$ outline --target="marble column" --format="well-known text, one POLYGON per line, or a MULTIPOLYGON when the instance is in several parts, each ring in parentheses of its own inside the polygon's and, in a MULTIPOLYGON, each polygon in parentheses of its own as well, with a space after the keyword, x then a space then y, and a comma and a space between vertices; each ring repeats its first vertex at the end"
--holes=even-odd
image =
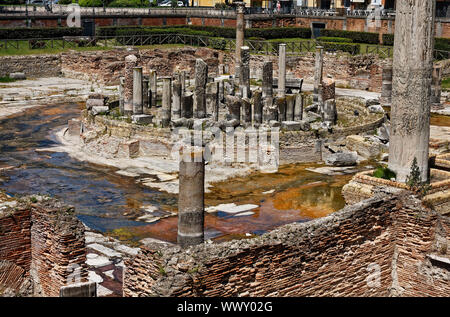
POLYGON ((187 92, 181 96, 181 117, 184 118, 192 118, 193 116, 193 95, 191 92, 187 92))
POLYGON ((207 78, 208 71, 208 67, 206 63, 201 59, 197 59, 195 65, 195 78, 194 101, 194 118, 206 118, 206 87, 208 76, 207 78))
POLYGON ((234 2, 235 5, 236 3, 236 40, 235 63, 235 75, 237 82, 240 76, 241 54, 241 47, 244 46, 244 34, 245 28, 244 17, 245 3, 243 2, 234 2))
POLYGON ((143 106, 144 108, 148 108, 149 106, 149 80, 148 76, 144 76, 143 79, 143 106))
POLYGON ((250 85, 250 51, 248 46, 245 46, 241 47, 241 66, 240 71, 239 86, 240 96, 243 98, 250 98, 251 96, 250 85))
POLYGON ((271 98, 273 95, 273 65, 271 61, 267 61, 263 63, 262 74, 262 98, 265 99, 265 98, 270 96, 271 98))
POLYGON ((172 88, 172 110, 171 108, 172 114, 172 119, 179 119, 181 116, 181 103, 182 87, 181 83, 178 79, 173 81, 172 88))
POLYGON ((279 44, 279 50, 278 71, 278 97, 283 98, 285 97, 286 91, 286 44, 279 44))
POLYGON ((294 121, 301 121, 303 118, 303 108, 304 104, 303 95, 299 93, 298 95, 297 93, 295 100, 294 117, 294 121))
POLYGON ((434 65, 433 68, 432 76, 431 95, 431 107, 435 109, 440 109, 441 107, 441 95, 442 73, 442 66, 440 65, 434 65))
POLYGON ((135 67, 133 70, 133 115, 138 115, 143 114, 143 80, 142 67, 135 67))
POLYGON ((405 182, 411 171, 411 167, 415 158, 421 173, 422 182, 428 180, 429 170, 428 164, 430 128, 430 104, 434 41, 434 28, 436 1, 407 0, 397 1, 393 66, 392 96, 391 119, 391 129, 389 147, 389 168, 396 173, 396 181, 405 182))
POLYGON ((120 77, 119 80, 119 113, 120 115, 124 115, 124 84, 125 82, 124 77, 120 77))
POLYGON ((255 90, 257 91, 254 91, 252 96, 253 110, 253 122, 256 124, 261 124, 262 122, 263 115, 262 113, 263 109, 262 98, 262 92, 259 90, 255 90))
POLYGON ((151 99, 150 102, 150 107, 156 107, 157 95, 157 75, 156 71, 152 70, 149 75, 149 82, 151 99))
POLYGON ((313 101, 316 102, 318 101, 319 87, 319 86, 322 82, 323 64, 323 47, 319 46, 316 47, 315 60, 314 83, 313 97, 313 101))
POLYGON ((392 78, 393 72, 392 65, 387 65, 382 68, 382 87, 380 99, 380 104, 384 106, 391 106, 392 86, 392 78))
POLYGON ((161 118, 161 123, 162 127, 168 127, 170 123, 171 119, 171 77, 164 77, 163 79, 162 77, 163 83, 162 97, 161 118))
POLYGON ((178 207, 178 227, 177 242, 180 246, 185 247, 203 243, 204 239, 204 190, 205 168, 205 163, 201 152, 201 158, 200 162, 195 162, 192 155, 186 159, 180 160, 179 167, 179 184, 178 207))
POLYGON ((136 67, 137 61, 137 57, 134 55, 129 55, 125 57, 125 63, 124 86, 124 110, 123 114, 130 117, 133 113, 133 68, 136 67))

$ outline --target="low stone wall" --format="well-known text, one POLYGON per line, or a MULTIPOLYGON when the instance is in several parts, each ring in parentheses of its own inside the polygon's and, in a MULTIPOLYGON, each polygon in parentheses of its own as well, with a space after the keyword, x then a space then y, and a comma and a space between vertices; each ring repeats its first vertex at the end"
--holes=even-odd
POLYGON ((14 56, 0 56, 0 77, 4 77, 14 72, 24 72, 27 78, 48 77, 57 76, 61 75, 61 61, 59 55, 36 55, 14 56))
POLYGON ((403 196, 382 195, 345 208, 329 216, 305 223, 295 223, 283 226, 254 239, 233 241, 217 244, 203 244, 183 250, 179 246, 161 248, 156 245, 143 248, 135 258, 127 261, 124 278, 124 296, 413 296, 432 294, 436 296, 448 296, 450 275, 448 269, 435 266, 426 256, 437 251, 437 238, 444 237, 446 247, 450 236, 449 220, 420 206, 416 200, 403 196), (434 279, 428 279, 430 273, 434 279))
MULTIPOLYGON (((10 207, 3 211, 0 220, 0 261, 7 261, 22 269, 26 277, 30 277, 33 285, 33 292, 35 296, 59 296, 60 287, 78 282, 85 282, 87 277, 85 238, 83 224, 74 216, 73 209, 63 205, 56 200, 44 198, 38 202, 31 198, 24 198, 14 207, 10 207)), ((20 282, 24 275, 16 274, 16 283, 20 282)), ((8 272, 19 272, 18 269, 8 269, 8 272)), ((14 285, 14 281, 9 278, 8 282, 14 285)))

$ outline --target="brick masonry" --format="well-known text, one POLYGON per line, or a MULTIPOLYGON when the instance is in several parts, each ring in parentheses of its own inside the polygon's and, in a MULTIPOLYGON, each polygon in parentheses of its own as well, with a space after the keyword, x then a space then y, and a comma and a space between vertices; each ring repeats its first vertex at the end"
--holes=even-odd
MULTIPOLYGON (((78 282, 85 282, 87 277, 85 240, 84 235, 84 225, 74 216, 73 208, 65 206, 53 199, 44 199, 39 202, 31 202, 29 198, 23 198, 16 207, 12 207, 2 211, 0 218, 0 261, 6 261, 15 265, 24 271, 26 276, 31 278, 35 296, 59 296, 59 291, 62 286, 78 282)), ((12 270, 8 268, 8 272, 16 273, 17 279, 24 277, 17 274, 18 269, 12 270)), ((8 283, 13 282, 8 278, 8 283)))
POLYGON ((151 246, 143 248, 135 258, 127 261, 124 279, 124 296, 421 296, 425 295, 447 296, 450 289, 450 274, 447 268, 440 267, 428 261, 427 254, 443 252, 449 241, 450 233, 449 220, 420 206, 418 201, 405 194, 400 196, 382 195, 345 208, 326 217, 305 223, 295 223, 283 226, 257 238, 227 242, 219 244, 205 244, 182 250, 178 246, 162 248, 151 246))
POLYGON ((48 77, 57 76, 61 75, 61 70, 60 59, 59 55, 38 55, 16 56, 0 56, 0 77, 6 76, 14 72, 24 72, 27 77, 48 77))

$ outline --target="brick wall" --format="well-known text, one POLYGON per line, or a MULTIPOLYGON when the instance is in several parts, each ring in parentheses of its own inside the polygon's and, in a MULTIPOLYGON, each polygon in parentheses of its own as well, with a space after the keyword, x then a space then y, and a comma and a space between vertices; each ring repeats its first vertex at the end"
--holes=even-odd
POLYGON ((22 209, 24 210, 19 210, 13 213, 12 212, 0 214, 0 259, 12 262, 13 263, 27 271, 29 271, 31 262, 31 215, 29 209, 22 209))
POLYGON ((0 284, 4 282, 16 288, 24 283, 24 277, 31 278, 35 296, 59 296, 60 287, 80 281, 85 282, 87 277, 86 252, 84 234, 84 228, 81 222, 74 216, 73 209, 63 205, 54 199, 44 199, 40 202, 33 203, 27 198, 22 199, 16 207, 9 208, 0 215, 0 260, 1 264, 0 271, 2 277, 0 284))
POLYGON ((61 73, 61 68, 60 59, 59 55, 29 55, 25 56, 0 56, 0 77, 5 76, 13 72, 24 72, 27 77, 42 77, 59 76, 61 73))
MULTIPOLYGON (((347 207, 326 217, 305 223, 297 223, 286 225, 254 239, 233 241, 219 244, 205 244, 189 248, 189 252, 181 250, 178 246, 167 248, 151 246, 142 249, 136 258, 127 261, 124 279, 124 296, 388 296, 393 295, 418 296, 429 294, 436 296, 448 296, 449 283, 445 274, 435 274, 431 283, 417 265, 432 248, 438 216, 406 197, 379 196, 355 205, 347 207), (399 286, 408 287, 409 292, 398 293, 399 286), (415 222, 416 216, 423 217, 423 221, 415 222)), ((443 235, 449 238, 449 230, 443 235)), ((444 221, 448 230, 448 220, 444 221)), ((437 270, 434 266, 429 271, 437 270)))

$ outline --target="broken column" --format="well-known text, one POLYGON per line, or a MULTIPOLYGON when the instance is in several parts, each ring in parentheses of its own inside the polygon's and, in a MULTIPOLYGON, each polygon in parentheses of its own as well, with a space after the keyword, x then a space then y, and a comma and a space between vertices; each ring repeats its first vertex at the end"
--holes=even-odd
POLYGON ((172 110, 171 108, 172 114, 172 119, 179 119, 181 116, 181 105, 182 87, 181 82, 178 80, 174 80, 172 86, 172 110))
POLYGON ((392 92, 391 121, 391 130, 389 150, 389 168, 396 173, 396 181, 405 182, 410 174, 414 158, 417 160, 417 164, 420 170, 422 181, 427 181, 429 172, 428 162, 430 127, 430 102, 434 39, 435 1, 397 1, 394 48, 392 92))
POLYGON ((162 127, 168 127, 170 123, 171 119, 171 77, 164 77, 162 78, 163 82, 162 99, 161 116, 161 123, 162 127))
POLYGON ((319 46, 316 47, 315 60, 315 64, 314 81, 313 102, 317 102, 319 98, 318 96, 319 92, 319 86, 322 82, 323 64, 323 47, 319 46))
POLYGON ((240 96, 243 98, 250 98, 251 93, 250 88, 250 51, 248 46, 245 46, 241 47, 241 64, 240 71, 239 86, 240 96))
POLYGON ((291 94, 288 95, 287 94, 285 98, 286 102, 286 121, 294 121, 294 114, 295 102, 296 98, 295 95, 291 94))
POLYGON ((253 119, 254 123, 259 124, 263 123, 262 122, 263 115, 262 114, 263 109, 262 98, 262 92, 259 90, 255 90, 252 95, 253 111, 253 119))
POLYGON ((193 94, 189 92, 187 92, 181 96, 181 117, 184 118, 192 118, 193 116, 193 94))
POLYGON ((125 57, 125 63, 124 86, 124 110, 123 114, 130 117, 133 113, 133 70, 137 63, 137 57, 134 55, 129 55, 125 57))
POLYGON ((143 114, 143 80, 142 67, 135 67, 133 70, 133 115, 138 115, 143 114))
POLYGON ((244 18, 245 2, 234 2, 236 5, 236 41, 235 64, 235 78, 237 82, 239 82, 241 61, 241 47, 244 46, 244 33, 245 25, 244 18))
POLYGON ((336 124, 337 118, 336 104, 335 99, 327 99, 329 100, 324 101, 323 106, 322 118, 327 127, 331 127, 331 126, 336 124))
POLYGON ((150 94, 150 107, 154 107, 156 106, 157 94, 157 75, 156 71, 152 70, 151 69, 149 76, 149 85, 150 91, 149 96, 150 94))
POLYGON ((278 97, 284 98, 285 97, 286 89, 286 44, 279 44, 279 51, 278 72, 278 97))
POLYGON ((273 65, 271 61, 267 61, 263 63, 262 74, 262 98, 264 99, 268 97, 272 97, 273 95, 273 65))
POLYGON ((239 97, 235 96, 226 96, 226 102, 230 116, 230 120, 237 120, 240 124, 241 110, 241 100, 239 97))
POLYGON ((392 65, 387 65, 382 68, 382 87, 380 99, 380 104, 384 106, 391 106, 392 84, 392 75, 393 71, 392 69, 392 65))
POLYGON ((212 82, 207 84, 207 90, 206 88, 207 94, 206 92, 207 110, 208 112, 212 113, 212 117, 214 121, 218 121, 219 107, 219 82, 212 82))
POLYGON ((184 154, 180 161, 179 166, 179 185, 178 208, 178 230, 177 241, 180 246, 185 247, 198 244, 203 243, 204 239, 204 187, 205 169, 203 155, 202 153, 196 153, 184 154), (195 156, 200 156, 199 162, 196 162, 195 156))
POLYGON ((442 71, 442 66, 440 65, 434 65, 433 68, 432 76, 431 95, 431 107, 434 109, 438 110, 442 108, 441 103, 441 93, 442 71))
POLYGON ((149 80, 148 76, 144 76, 143 79, 143 83, 142 87, 143 93, 142 91, 143 97, 143 106, 144 108, 148 108, 149 106, 149 92, 148 94, 149 86, 149 80))
POLYGON ((335 82, 333 79, 329 78, 325 78, 322 82, 322 88, 320 92, 321 92, 322 101, 324 102, 327 100, 331 99, 335 99, 335 82))
POLYGON ((195 66, 195 77, 194 100, 194 118, 206 118, 206 87, 207 81, 208 67, 206 63, 201 59, 197 59, 195 66))
POLYGON ((119 114, 122 115, 124 114, 124 77, 120 77, 119 80, 119 114))
POLYGON ((303 118, 303 95, 299 93, 300 94, 297 94, 295 98, 294 115, 294 121, 301 121, 303 118))

